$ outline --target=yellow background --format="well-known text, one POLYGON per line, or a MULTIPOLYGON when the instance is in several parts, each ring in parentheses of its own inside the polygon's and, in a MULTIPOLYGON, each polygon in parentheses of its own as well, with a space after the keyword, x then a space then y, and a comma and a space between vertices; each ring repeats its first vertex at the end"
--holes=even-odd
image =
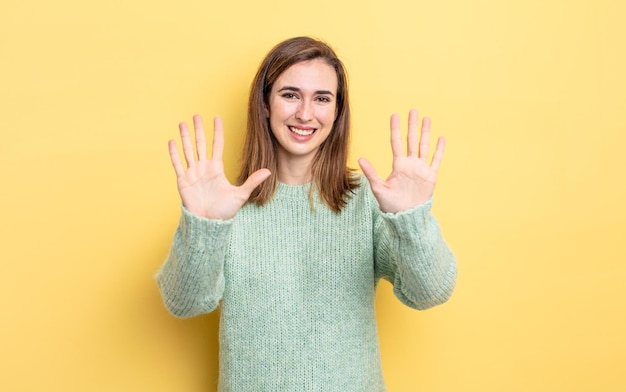
POLYGON ((222 114, 226 127, 226 165, 233 178, 243 132, 248 86, 262 57, 276 42, 295 35, 312 35, 330 42, 345 62, 350 76, 354 120, 352 158, 368 156, 382 174, 389 171, 388 116, 394 110, 405 116, 413 105, 433 119, 433 133, 445 135, 448 142, 433 210, 458 258, 460 275, 456 293, 446 305, 421 313, 399 305, 386 282, 380 286, 377 302, 384 369, 389 391, 626 391, 625 236, 626 50, 626 3, 622 1, 519 0, 385 1, 154 1, 3 0, 0 15, 0 100, 1 258, 0 391, 214 391, 217 372, 217 313, 188 320, 173 319, 163 307, 152 277, 166 255, 179 215, 179 200, 165 142, 177 136, 177 123, 199 112, 207 119, 222 114))

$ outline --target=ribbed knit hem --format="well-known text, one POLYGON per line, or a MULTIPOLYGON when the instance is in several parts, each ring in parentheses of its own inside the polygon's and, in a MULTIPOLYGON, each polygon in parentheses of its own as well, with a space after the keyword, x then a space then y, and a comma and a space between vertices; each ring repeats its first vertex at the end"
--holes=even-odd
POLYGON ((225 220, 211 219, 201 217, 192 213, 183 206, 180 207, 182 212, 179 227, 187 244, 202 248, 214 238, 218 238, 226 234, 226 232, 230 230, 234 219, 225 220))

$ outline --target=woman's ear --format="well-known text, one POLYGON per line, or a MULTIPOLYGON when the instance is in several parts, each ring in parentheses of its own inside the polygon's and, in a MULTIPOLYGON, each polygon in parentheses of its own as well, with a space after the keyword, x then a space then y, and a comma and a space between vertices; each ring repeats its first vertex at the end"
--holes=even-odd
POLYGON ((268 110, 267 105, 264 105, 264 111, 266 118, 268 118, 269 120, 270 115, 269 108, 268 110))

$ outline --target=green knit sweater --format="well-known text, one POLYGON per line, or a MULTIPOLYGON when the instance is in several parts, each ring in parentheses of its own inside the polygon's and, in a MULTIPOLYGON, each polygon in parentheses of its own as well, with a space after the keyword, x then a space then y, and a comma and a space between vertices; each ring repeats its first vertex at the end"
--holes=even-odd
POLYGON ((157 281, 166 306, 176 317, 189 317, 213 311, 221 301, 219 391, 317 391, 385 391, 380 359, 374 305, 376 284, 381 277, 393 283, 395 295, 405 304, 416 309, 425 309, 445 302, 453 291, 457 272, 455 259, 442 237, 437 222, 430 212, 431 202, 397 214, 381 213, 365 178, 340 214, 334 213, 324 205, 316 194, 313 211, 308 196, 309 185, 299 186, 280 184, 273 199, 262 207, 248 202, 233 219, 226 221, 204 219, 193 215, 184 209, 169 256, 157 274, 157 281))

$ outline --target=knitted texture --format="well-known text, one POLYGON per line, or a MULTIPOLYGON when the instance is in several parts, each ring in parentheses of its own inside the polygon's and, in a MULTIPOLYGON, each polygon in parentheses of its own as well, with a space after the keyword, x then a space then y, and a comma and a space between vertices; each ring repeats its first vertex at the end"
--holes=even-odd
POLYGON ((455 258, 442 238, 437 222, 430 212, 431 201, 399 214, 385 214, 380 211, 366 180, 362 178, 362 183, 341 213, 333 213, 315 196, 312 210, 308 195, 309 185, 279 185, 273 200, 261 207, 249 202, 229 221, 209 220, 195 216, 184 209, 169 256, 157 274, 157 281, 167 308, 176 317, 188 317, 213 311, 221 301, 219 391, 321 391, 356 392, 385 390, 381 367, 374 306, 376 284, 381 277, 393 283, 395 295, 405 304, 417 309, 425 309, 445 302, 453 291, 457 272, 455 258))

